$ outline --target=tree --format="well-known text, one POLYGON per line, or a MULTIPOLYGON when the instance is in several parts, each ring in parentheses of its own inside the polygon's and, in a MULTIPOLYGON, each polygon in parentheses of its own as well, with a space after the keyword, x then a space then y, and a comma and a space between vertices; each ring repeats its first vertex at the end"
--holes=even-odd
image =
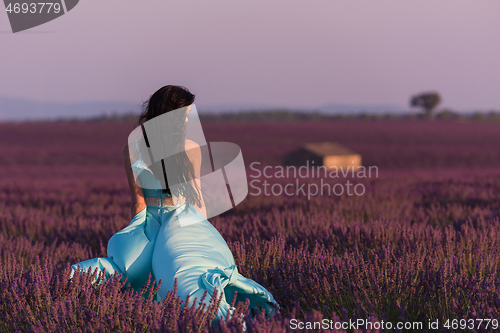
POLYGON ((410 106, 415 107, 423 107, 424 111, 427 118, 434 118, 434 110, 441 100, 440 95, 436 92, 428 92, 426 93, 422 93, 416 96, 412 96, 410 102, 410 106))

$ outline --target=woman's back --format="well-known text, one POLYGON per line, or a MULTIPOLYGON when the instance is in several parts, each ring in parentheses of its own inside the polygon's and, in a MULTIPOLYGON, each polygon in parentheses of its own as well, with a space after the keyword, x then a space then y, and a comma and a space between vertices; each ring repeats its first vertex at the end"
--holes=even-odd
MULTIPOLYGON (((181 196, 176 196, 172 198, 168 181, 168 177, 161 162, 154 163, 148 166, 142 157, 146 152, 142 152, 131 157, 128 144, 123 147, 122 154, 124 164, 132 196, 131 204, 132 206, 132 217, 148 205, 147 201, 151 204, 157 202, 159 198, 164 205, 168 205, 181 204, 185 202, 185 198, 181 196), (163 175, 165 180, 161 181, 163 175)), ((185 147, 186 154, 194 170, 196 179, 191 181, 197 183, 199 188, 201 187, 199 180, 199 169, 201 165, 201 151, 199 145, 191 140, 185 140, 185 147)), ((200 197, 202 205, 195 205, 203 214, 206 210, 204 206, 203 197, 200 197)), ((139 145, 136 141, 136 150, 139 151, 139 145)))
MULTIPOLYGON (((218 318, 224 317, 229 309, 234 294, 237 290, 241 301, 250 298, 252 308, 259 305, 270 314, 275 310, 271 304, 276 302, 268 291, 257 283, 240 275, 235 264, 234 257, 222 236, 196 207, 185 203, 173 205, 162 200, 156 204, 148 205, 134 217, 131 225, 113 236, 108 243, 108 255, 119 261, 128 275, 137 276, 131 281, 138 287, 147 281, 147 276, 150 271, 156 280, 162 280, 161 288, 158 294, 159 299, 163 299, 169 290, 173 290, 177 278, 177 292, 183 299, 191 294, 191 304, 197 297, 199 301, 206 289, 211 297, 215 290, 223 291, 225 295, 219 309, 218 318), (135 241, 131 241, 133 233, 135 241), (126 258, 123 262, 120 258, 126 258)), ((143 161, 138 160, 130 167, 137 172, 140 183, 158 186, 159 182, 154 175, 151 169, 146 166, 143 161)), ((188 155, 193 162, 195 170, 199 169, 201 155, 197 144, 191 141, 186 143, 186 149, 190 151, 188 155)), ((151 190, 140 188, 146 193, 145 202, 149 201, 148 195, 161 195, 161 189, 151 190)))

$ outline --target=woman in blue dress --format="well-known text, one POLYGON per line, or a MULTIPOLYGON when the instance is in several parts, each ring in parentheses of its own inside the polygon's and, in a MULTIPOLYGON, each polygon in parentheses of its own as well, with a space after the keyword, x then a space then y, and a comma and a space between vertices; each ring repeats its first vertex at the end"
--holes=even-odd
MULTIPOLYGON (((152 164, 144 163, 144 155, 136 141, 137 149, 132 153, 127 144, 123 150, 123 159, 131 194, 131 211, 133 218, 128 226, 115 234, 109 240, 107 250, 108 258, 94 258, 72 265, 73 270, 105 270, 105 279, 116 273, 125 275, 134 290, 139 290, 147 281, 150 272, 155 280, 162 282, 156 299, 162 300, 169 291, 174 289, 174 283, 177 279, 177 292, 183 300, 190 294, 189 305, 192 305, 196 298, 199 303, 206 290, 208 294, 204 301, 207 305, 216 288, 218 298, 224 293, 215 319, 225 318, 231 310, 230 305, 237 291, 236 303, 250 300, 250 309, 262 308, 268 316, 274 314, 278 306, 272 295, 258 283, 239 274, 232 254, 225 241, 215 228, 207 219, 207 209, 200 190, 201 149, 194 141, 185 139, 185 123, 195 96, 184 87, 168 85, 156 91, 145 104, 137 124, 141 127, 144 134, 144 124, 154 118, 176 110, 168 115, 175 115, 162 131, 166 133, 165 140, 177 153, 159 163, 152 164), (165 170, 169 170, 168 181, 165 170), (180 108, 185 111, 178 113, 180 108)), ((145 145, 149 147, 147 136, 145 135, 145 145)))

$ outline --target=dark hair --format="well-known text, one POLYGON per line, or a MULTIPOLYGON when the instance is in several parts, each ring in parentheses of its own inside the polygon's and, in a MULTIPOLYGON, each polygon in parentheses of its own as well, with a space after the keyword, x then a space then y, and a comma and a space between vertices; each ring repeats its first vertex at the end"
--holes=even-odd
MULTIPOLYGON (((185 115, 179 114, 164 132, 166 134, 164 138, 166 144, 180 152, 165 159, 161 159, 165 182, 167 189, 163 189, 163 193, 170 193, 176 196, 184 196, 189 204, 201 206, 201 197, 200 190, 195 182, 193 181, 194 187, 189 180, 194 180, 195 176, 193 165, 189 159, 185 150, 185 115), (180 172, 173 172, 169 179, 172 185, 184 184, 171 189, 169 188, 165 170, 174 170, 180 172)), ((143 124, 148 121, 167 112, 188 106, 194 103, 195 97, 188 89, 182 86, 167 85, 156 91, 142 106, 142 111, 137 122, 137 126, 141 126, 143 131, 147 146, 149 146, 143 124)))
POLYGON ((144 102, 142 106, 142 111, 137 122, 137 125, 141 125, 145 122, 169 111, 175 110, 179 108, 188 106, 194 103, 195 97, 188 89, 182 86, 167 85, 158 90, 150 97, 148 101, 144 102))

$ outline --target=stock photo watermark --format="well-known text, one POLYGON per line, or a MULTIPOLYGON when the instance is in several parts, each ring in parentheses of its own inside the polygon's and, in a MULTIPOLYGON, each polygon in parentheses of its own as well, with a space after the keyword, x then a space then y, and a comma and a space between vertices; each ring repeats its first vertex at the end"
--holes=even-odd
POLYGON ((378 178, 378 166, 328 166, 315 166, 307 161, 306 165, 298 166, 266 166, 262 168, 260 162, 254 162, 250 164, 250 168, 253 172, 248 176, 254 179, 249 182, 250 191, 248 195, 257 196, 261 195, 268 196, 278 196, 285 195, 289 196, 300 195, 307 196, 308 200, 312 197, 317 196, 331 195, 340 196, 344 195, 351 196, 361 196, 365 194, 366 188, 364 184, 352 182, 350 179, 355 179, 378 178), (294 179, 293 181, 284 183, 270 183, 270 179, 294 179), (345 183, 333 183, 325 182, 325 179, 340 179, 342 178, 346 179, 345 183), (319 179, 319 184, 310 182, 304 182, 305 179, 315 179, 319 179))
POLYGON ((79 0, 53 0, 48 2, 37 0, 4 0, 5 10, 7 14, 13 33, 23 31, 43 24, 53 20, 65 14, 75 7, 78 4, 79 0))
POLYGON ((346 321, 336 321, 325 318, 320 322, 306 322, 293 318, 290 321, 290 329, 295 330, 313 329, 317 330, 321 329, 325 330, 329 329, 357 330, 363 329, 370 330, 398 330, 421 331, 425 328, 431 330, 436 330, 442 327, 454 330, 460 329, 462 330, 466 329, 475 330, 483 329, 487 330, 489 328, 495 330, 499 328, 499 323, 498 319, 448 319, 444 320, 434 319, 428 319, 427 322, 417 321, 401 321, 395 322, 380 320, 381 321, 360 318, 355 320, 350 319, 346 321))

